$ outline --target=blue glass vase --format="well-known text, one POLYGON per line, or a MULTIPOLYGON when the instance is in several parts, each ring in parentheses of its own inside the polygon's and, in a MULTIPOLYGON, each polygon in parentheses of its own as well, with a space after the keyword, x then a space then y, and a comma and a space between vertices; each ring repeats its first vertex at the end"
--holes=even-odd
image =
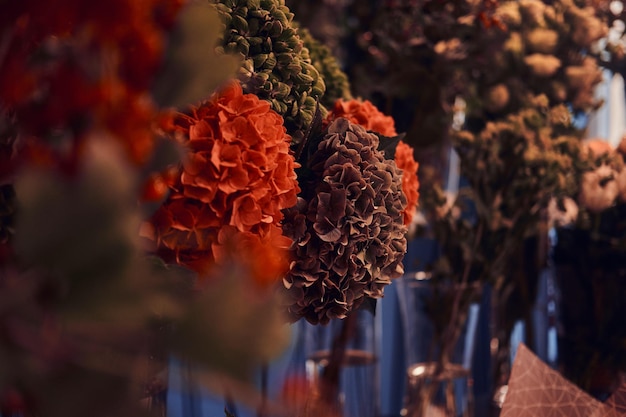
POLYGON ((473 383, 471 373, 471 366, 475 343, 480 306, 477 302, 482 288, 474 284, 464 285, 447 282, 437 283, 431 280, 428 274, 419 272, 404 275, 398 282, 398 294, 403 328, 404 344, 407 369, 404 404, 401 414, 408 417, 436 416, 457 417, 473 417, 473 383))

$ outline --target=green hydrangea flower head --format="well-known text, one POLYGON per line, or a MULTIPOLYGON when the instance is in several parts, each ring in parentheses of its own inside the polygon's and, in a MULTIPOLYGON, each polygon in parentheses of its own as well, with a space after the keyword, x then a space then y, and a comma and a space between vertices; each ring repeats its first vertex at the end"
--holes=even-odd
POLYGON ((300 27, 298 30, 298 34, 303 41, 305 46, 309 51, 312 63, 321 75, 326 86, 326 91, 320 102, 327 108, 332 108, 338 99, 350 100, 352 97, 350 91, 350 86, 348 78, 341 68, 337 60, 328 47, 314 38, 308 29, 300 27))
POLYGON ((239 53, 244 59, 239 74, 244 92, 255 94, 260 98, 269 101, 273 109, 284 117, 287 130, 297 145, 313 120, 317 102, 324 94, 326 88, 323 79, 312 63, 309 51, 304 45, 293 23, 293 15, 283 0, 214 0, 219 14, 225 26, 220 48, 226 53, 239 53))

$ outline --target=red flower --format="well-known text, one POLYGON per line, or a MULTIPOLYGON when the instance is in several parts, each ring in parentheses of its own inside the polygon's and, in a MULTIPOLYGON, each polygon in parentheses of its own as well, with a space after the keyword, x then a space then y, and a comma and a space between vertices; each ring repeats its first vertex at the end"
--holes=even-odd
POLYGON ((219 262, 229 255, 229 248, 236 248, 260 283, 273 281, 284 273, 288 267, 287 252, 292 240, 282 236, 280 224, 283 218, 282 210, 295 205, 299 189, 295 172, 296 162, 290 151, 290 138, 286 133, 281 116, 271 110, 268 103, 251 94, 243 94, 240 84, 232 83, 219 93, 192 110, 189 115, 179 115, 174 121, 174 127, 178 136, 189 151, 178 178, 170 184, 171 194, 152 219, 161 253, 204 274, 214 262, 219 262))
POLYGON ((414 157, 414 152, 413 148, 404 142, 400 141, 396 147, 395 158, 396 165, 402 170, 402 189, 407 199, 407 205, 404 211, 404 224, 408 225, 411 223, 417 208, 419 196, 419 182, 417 172, 419 166, 414 157))

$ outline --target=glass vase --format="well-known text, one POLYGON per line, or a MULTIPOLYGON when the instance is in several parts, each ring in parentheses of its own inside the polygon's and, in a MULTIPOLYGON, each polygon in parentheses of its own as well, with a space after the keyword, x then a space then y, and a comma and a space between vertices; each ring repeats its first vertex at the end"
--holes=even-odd
POLYGON ((307 324, 305 335, 307 349, 306 374, 311 388, 308 415, 322 415, 350 417, 379 417, 379 381, 378 358, 378 321, 372 311, 361 308, 351 313, 347 318, 331 320, 330 324, 313 326, 307 324))
POLYGON ((468 417, 473 416, 473 400, 471 371, 459 364, 451 363, 443 365, 441 370, 437 369, 438 364, 434 362, 427 362, 411 365, 408 369, 408 390, 402 415, 409 417, 434 416, 459 416, 468 417))
POLYGON ((403 328, 407 366, 407 374, 403 409, 401 415, 408 417, 444 416, 449 417, 470 417, 474 416, 473 385, 471 373, 471 366, 480 307, 477 302, 481 289, 479 285, 472 284, 434 283, 426 273, 412 273, 400 278, 398 284, 398 292, 403 328))
POLYGON ((144 409, 149 410, 154 417, 166 417, 167 413, 167 372, 165 371, 157 376, 144 387, 144 396, 141 401, 144 409))
POLYGON ((557 243, 554 249, 554 262, 556 281, 559 293, 558 300, 558 368, 563 375, 593 396, 600 400, 605 400, 619 386, 621 374, 626 370, 626 327, 623 323, 626 316, 626 251, 612 245, 610 241, 595 240, 590 232, 578 229, 559 229, 557 233, 557 243))

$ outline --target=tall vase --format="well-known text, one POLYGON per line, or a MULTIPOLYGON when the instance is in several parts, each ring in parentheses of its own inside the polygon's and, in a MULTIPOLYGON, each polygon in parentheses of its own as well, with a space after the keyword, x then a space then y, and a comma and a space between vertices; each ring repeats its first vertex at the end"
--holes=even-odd
POLYGON ((626 252, 613 246, 611 242, 595 240, 589 232, 576 229, 563 229, 558 231, 554 255, 556 280, 559 291, 558 316, 559 320, 558 351, 558 367, 562 374, 587 392, 600 400, 604 400, 619 386, 620 374, 626 371, 626 327, 623 322, 626 315, 626 252))
POLYGON ((447 283, 436 283, 423 273, 405 275, 398 281, 398 292, 403 328, 407 366, 407 374, 404 404, 402 415, 408 417, 444 416, 451 417, 470 417, 474 415, 471 368, 480 306, 477 302, 481 290, 480 286, 472 284, 466 285, 447 283))
POLYGON ((379 396, 378 341, 379 326, 377 318, 373 312, 362 308, 352 312, 346 319, 334 319, 327 325, 307 325, 305 332, 305 345, 308 351, 306 364, 307 378, 311 389, 308 415, 330 415, 348 417, 377 417, 379 413, 379 396))

